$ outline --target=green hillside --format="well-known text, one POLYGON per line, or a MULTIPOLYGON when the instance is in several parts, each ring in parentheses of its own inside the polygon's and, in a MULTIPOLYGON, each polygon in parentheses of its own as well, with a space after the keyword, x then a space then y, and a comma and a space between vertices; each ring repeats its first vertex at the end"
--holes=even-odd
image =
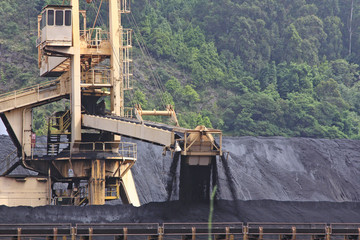
MULTIPOLYGON (((201 124, 220 129, 230 135, 295 136, 325 138, 359 138, 360 109, 359 78, 360 48, 360 2, 352 0, 173 0, 133 0, 132 5, 132 13, 124 17, 123 21, 126 26, 134 29, 135 89, 127 94, 128 106, 140 101, 144 109, 161 108, 170 103, 174 103, 181 126, 192 127, 201 124)), ((4 92, 45 80, 38 77, 35 42, 36 36, 36 16, 44 5, 63 1, 1 0, 0 5, 0 90, 4 92)), ((101 1, 97 0, 93 5, 82 3, 83 8, 88 10, 90 16, 95 14, 95 9, 101 1)), ((38 110, 37 114, 43 118, 45 112, 38 110)), ((98 25, 107 25, 103 21, 99 21, 98 25)), ((99 19, 107 20, 105 16, 99 19)))

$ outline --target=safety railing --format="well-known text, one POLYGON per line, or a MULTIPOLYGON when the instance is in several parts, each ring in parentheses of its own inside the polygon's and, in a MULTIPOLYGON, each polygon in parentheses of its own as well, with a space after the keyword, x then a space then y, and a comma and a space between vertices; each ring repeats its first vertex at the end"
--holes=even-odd
POLYGON ((50 134, 70 134, 70 132, 68 130, 71 124, 70 110, 63 112, 62 115, 58 116, 53 116, 49 117, 49 124, 48 122, 49 130, 50 134))
POLYGON ((129 48, 123 48, 123 68, 124 86, 124 90, 129 90, 133 89, 133 83, 132 79, 133 75, 133 65, 131 55, 131 49, 129 48))
POLYGON ((110 40, 108 31, 105 31, 100 28, 92 28, 85 30, 81 30, 80 33, 90 47, 98 47, 100 46, 102 42, 110 40))
POLYGON ((122 13, 130 13, 130 0, 118 0, 119 12, 122 13))
POLYGON ((160 227, 158 223, 107 223, 105 224, 76 224, 76 233, 78 237, 83 238, 88 238, 90 239, 95 236, 123 236, 125 240, 129 236, 155 236, 159 236, 159 231, 160 227))
POLYGON ((81 83, 84 87, 85 85, 94 86, 98 85, 101 87, 105 85, 111 84, 111 70, 109 69, 94 69, 94 68, 82 73, 81 79, 81 83))
MULTIPOLYGON (((80 151, 76 153, 91 153, 95 154, 101 152, 113 153, 113 146, 118 146, 118 153, 117 151, 118 156, 123 158, 135 160, 137 159, 137 147, 136 143, 124 142, 82 142, 77 144, 80 151)), ((31 156, 27 156, 32 159, 36 159, 47 156, 48 145, 50 145, 50 148, 59 149, 59 153, 58 156, 65 157, 70 157, 72 153, 71 152, 69 147, 71 143, 69 142, 63 142, 59 143, 50 143, 52 144, 38 143, 31 147, 31 156)))
POLYGON ((129 90, 133 89, 133 84, 132 80, 133 72, 133 67, 131 54, 132 42, 132 29, 122 29, 122 35, 120 41, 121 41, 123 60, 123 68, 124 86, 124 90, 129 90))
POLYGON ((125 48, 131 48, 132 46, 132 31, 134 30, 125 28, 123 29, 122 30, 123 34, 122 39, 122 46, 125 48))
POLYGON ((217 155, 222 156, 222 132, 221 130, 213 129, 204 129, 196 130, 198 129, 195 129, 191 130, 185 130, 184 133, 184 138, 182 139, 178 139, 177 141, 184 145, 182 153, 184 155, 217 155), (209 147, 207 152, 203 149, 200 151, 197 147, 196 150, 192 150, 192 146, 194 146, 199 143, 203 144, 207 142, 209 147), (219 143, 217 143, 214 140, 215 136, 219 138, 219 143))
POLYGON ((39 92, 43 90, 44 89, 48 89, 49 87, 56 86, 59 82, 59 80, 53 80, 51 81, 47 81, 42 83, 27 87, 17 90, 1 94, 0 95, 0 103, 3 101, 7 100, 10 98, 15 98, 16 100, 17 96, 35 92, 39 92))
POLYGON ((113 185, 107 185, 105 189, 105 200, 115 200, 120 198, 119 186, 115 184, 113 185))
POLYGON ((76 239, 92 239, 98 237, 113 236, 117 238, 126 239, 130 236, 148 236, 148 239, 156 239, 161 240, 169 239, 227 239, 225 240, 238 239, 247 240, 252 239, 261 240, 270 239, 293 240, 297 239, 308 240, 322 240, 341 239, 350 240, 359 239, 360 233, 360 223, 342 224, 330 224, 290 223, 283 224, 279 223, 272 223, 271 229, 268 223, 258 223, 256 227, 251 223, 245 224, 240 222, 236 223, 220 223, 214 222, 209 229, 209 223, 165 223, 161 224, 155 223, 87 223, 89 224, 79 223, 74 225, 65 223, 63 224, 0 224, 0 238, 13 237, 19 239, 23 237, 38 237, 45 236, 54 239, 57 237, 76 239), (182 238, 177 237, 182 235, 182 238))
MULTIPOLYGON (((185 235, 189 236, 189 239, 195 239, 196 236, 223 234, 226 235, 236 235, 242 234, 243 223, 239 223, 233 222, 235 223, 212 223, 210 230, 209 227, 209 223, 164 223, 162 227, 164 235, 171 236, 178 236, 185 235)), ((224 239, 231 239, 229 237, 224 239)))
POLYGON ((35 237, 62 236, 70 236, 71 232, 71 223, 45 224, 39 224, 41 223, 33 224, 27 224, 29 223, 21 224, 12 224, 0 224, 0 237, 16 237, 17 239, 21 239, 21 237, 35 237))
POLYGON ((133 111, 134 113, 134 108, 130 107, 125 107, 124 110, 124 117, 127 118, 133 118, 134 114, 133 111))
POLYGON ((88 186, 86 185, 84 186, 80 186, 77 192, 74 195, 71 191, 63 189, 59 189, 55 190, 55 195, 56 195, 52 200, 52 205, 75 205, 80 206, 86 203, 86 201, 88 198, 88 186))

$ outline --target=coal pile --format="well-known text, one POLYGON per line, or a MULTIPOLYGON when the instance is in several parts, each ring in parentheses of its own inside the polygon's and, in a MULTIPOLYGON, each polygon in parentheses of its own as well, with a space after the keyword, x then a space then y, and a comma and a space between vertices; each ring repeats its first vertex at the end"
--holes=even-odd
MULTIPOLYGON (((264 137, 238 137, 223 139, 223 146, 226 152, 225 159, 226 163, 218 161, 217 165, 218 173, 218 191, 215 202, 214 221, 273 222, 360 222, 360 145, 360 141, 352 140, 331 140, 302 138, 264 137)), ((182 202, 178 201, 179 168, 170 155, 163 156, 161 147, 142 142, 136 141, 138 145, 138 160, 133 168, 133 174, 142 206, 138 208, 123 205, 119 202, 110 202, 112 205, 100 206, 74 207, 48 206, 34 208, 28 207, 9 208, 4 206, 0 206, 0 223, 15 222, 68 222, 72 223, 81 222, 87 223, 94 222, 207 222, 209 211, 209 204, 205 202, 182 202)), ((0 160, 4 157, 12 145, 10 139, 6 136, 0 136, 0 160)), ((122 139, 126 141, 135 141, 130 139, 122 139)))
MULTIPOLYGON (((340 202, 358 202, 360 197, 360 141, 354 140, 335 140, 300 138, 268 137, 235 137, 223 139, 223 146, 229 155, 225 154, 226 163, 218 161, 217 165, 218 171, 218 191, 217 198, 224 200, 261 200, 265 199, 281 201, 317 201, 340 202)), ((137 142, 139 151, 137 163, 133 167, 134 178, 138 187, 140 200, 143 203, 166 201, 168 194, 166 190, 169 178, 173 179, 175 185, 179 184, 179 165, 174 176, 171 156, 162 156, 162 148, 143 142, 137 142)), ((178 200, 178 190, 174 186, 171 200, 178 200)))
MULTIPOLYGON (((115 205, 93 206, 80 207, 68 206, 46 206, 33 208, 31 207, 10 207, 0 206, 0 223, 155 223, 188 222, 207 222, 209 213, 209 205, 205 203, 185 203, 177 201, 157 203, 149 203, 137 208, 129 205, 115 205)), ((285 202, 269 200, 237 201, 216 200, 214 208, 214 214, 213 218, 214 222, 277 222, 300 223, 308 222, 327 223, 355 223, 360 221, 360 203, 310 202, 285 202), (234 207, 236 205, 238 206, 238 210, 234 207)))

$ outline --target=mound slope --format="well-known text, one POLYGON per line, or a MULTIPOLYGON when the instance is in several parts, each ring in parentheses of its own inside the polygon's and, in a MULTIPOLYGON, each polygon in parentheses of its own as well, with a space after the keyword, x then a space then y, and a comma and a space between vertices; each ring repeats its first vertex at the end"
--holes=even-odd
MULTIPOLYGON (((274 137, 270 138, 256 137, 239 137, 237 138, 225 138, 223 142, 224 149, 230 154, 227 159, 228 171, 226 175, 224 162, 218 161, 219 177, 218 183, 219 189, 215 204, 214 221, 273 222, 360 222, 360 216, 360 173, 360 141, 352 140, 334 140, 274 137), (229 187, 231 185, 236 191, 234 200, 229 187)), ((34 208, 28 207, 20 207, 10 208, 0 205, 0 223, 16 222, 20 223, 29 222, 35 223, 46 222, 162 222, 207 222, 209 210, 209 203, 185 203, 177 201, 178 191, 179 167, 171 173, 170 169, 172 161, 171 156, 162 156, 162 148, 146 143, 137 141, 139 151, 137 163, 133 166, 133 172, 142 206, 137 208, 120 204, 112 201, 112 205, 101 206, 73 207, 47 206, 34 208), (166 202, 168 195, 168 185, 169 179, 173 179, 174 186, 170 203, 166 202)), ((14 148, 8 136, 1 135, 0 140, 0 159, 4 158, 14 148)), ((129 138, 124 141, 134 141, 129 138)))

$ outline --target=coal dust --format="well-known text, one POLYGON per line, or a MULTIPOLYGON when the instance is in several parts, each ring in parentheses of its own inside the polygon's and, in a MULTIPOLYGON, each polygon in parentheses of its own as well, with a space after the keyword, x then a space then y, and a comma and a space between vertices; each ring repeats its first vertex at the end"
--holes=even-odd
MULTIPOLYGON (((218 188, 214 206, 213 218, 215 222, 322 222, 326 223, 347 222, 360 222, 360 140, 337 140, 272 137, 229 137, 223 139, 224 150, 230 153, 228 158, 217 159, 199 180, 209 179, 208 189, 201 189, 207 194, 216 184, 218 188)), ((79 207, 69 206, 13 207, 0 206, 0 223, 82 223, 103 223, 112 222, 116 223, 175 222, 207 222, 209 211, 209 201, 180 201, 181 169, 181 158, 178 154, 162 156, 162 148, 136 140, 138 147, 138 159, 132 170, 141 204, 138 208, 116 202, 103 206, 91 206, 79 207)), ((14 148, 8 136, 0 135, 0 160, 7 156, 14 148)), ((25 174, 26 170, 18 168, 14 173, 25 174)), ((124 141, 136 141, 129 139, 124 139, 124 141)))

